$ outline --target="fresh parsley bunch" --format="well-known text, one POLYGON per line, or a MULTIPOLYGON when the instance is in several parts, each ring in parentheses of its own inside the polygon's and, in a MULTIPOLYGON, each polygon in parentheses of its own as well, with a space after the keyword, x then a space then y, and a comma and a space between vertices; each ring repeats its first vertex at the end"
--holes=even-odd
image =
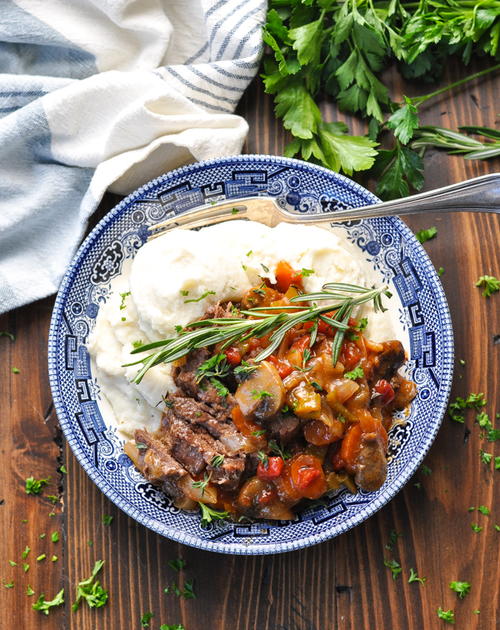
MULTIPOLYGON (((414 99, 405 98, 403 103, 394 103, 381 75, 389 65, 396 63, 401 74, 408 79, 437 80, 449 55, 460 55, 466 65, 474 55, 499 57, 500 9, 498 0, 421 0, 417 2, 397 0, 271 0, 263 37, 269 51, 265 54, 263 78, 266 92, 274 95, 276 114, 294 137, 284 153, 288 156, 296 155, 350 175, 354 172, 367 170, 378 179, 377 193, 386 199, 407 195, 410 188, 421 189, 423 181, 422 142, 419 152, 409 144, 418 133, 418 106, 442 90, 414 99), (316 101, 320 95, 332 96, 340 110, 361 115, 369 123, 367 136, 349 135, 345 122, 325 122, 316 101), (393 135, 393 147, 388 150, 376 150, 380 134, 388 129, 393 135)), ((497 65, 473 76, 496 70, 497 65)))

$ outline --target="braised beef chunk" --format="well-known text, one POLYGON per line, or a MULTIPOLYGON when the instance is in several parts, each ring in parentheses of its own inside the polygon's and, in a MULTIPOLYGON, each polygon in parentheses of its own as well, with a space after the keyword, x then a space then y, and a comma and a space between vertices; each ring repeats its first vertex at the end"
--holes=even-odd
POLYGON ((383 443, 380 437, 375 433, 366 433, 362 435, 361 444, 361 449, 356 461, 356 469, 355 480, 357 485, 362 489, 366 491, 374 491, 381 487, 385 480, 387 468, 387 463, 385 451, 383 443))
POLYGON ((238 487, 243 474, 245 470, 245 456, 240 455, 235 457, 225 457, 223 462, 218 466, 209 466, 207 469, 211 477, 211 482, 215 483, 225 490, 233 490, 238 487))
POLYGON ((189 353, 185 364, 180 367, 174 368, 173 378, 176 385, 186 396, 197 399, 197 396, 200 390, 197 380, 197 376, 196 372, 198 367, 210 357, 209 349, 201 348, 189 353))
POLYGON ((300 428, 300 421, 297 416, 281 414, 281 413, 276 416, 266 423, 266 427, 270 433, 271 437, 283 444, 287 444, 299 434, 300 428))
POLYGON ((162 420, 163 430, 170 434, 172 449, 172 455, 193 475, 199 475, 206 467, 213 457, 222 447, 222 445, 218 445, 213 438, 206 433, 203 429, 190 425, 176 416, 175 411, 168 408, 162 420))
POLYGON ((403 364, 405 360, 405 351, 400 341, 395 340, 382 343, 383 349, 381 353, 376 358, 374 362, 372 376, 372 380, 384 379, 388 381, 394 376, 397 371, 403 364))
POLYGON ((219 301, 218 303, 208 308, 203 317, 203 319, 208 319, 212 318, 219 319, 233 317, 233 305, 230 301, 222 305, 219 301))
POLYGON ((153 483, 160 485, 165 492, 174 499, 184 497, 183 491, 179 488, 178 481, 189 473, 170 455, 168 446, 158 439, 153 438, 146 430, 137 430, 135 433, 135 442, 141 445, 140 454, 140 461, 136 463, 146 478, 153 483))

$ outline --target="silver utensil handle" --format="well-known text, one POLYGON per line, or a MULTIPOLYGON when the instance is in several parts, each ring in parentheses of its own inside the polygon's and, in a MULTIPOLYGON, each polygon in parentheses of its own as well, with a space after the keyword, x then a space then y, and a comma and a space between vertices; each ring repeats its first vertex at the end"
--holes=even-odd
POLYGON ((401 216, 431 212, 477 212, 500 213, 500 173, 493 173, 444 187, 405 198, 372 205, 329 213, 320 218, 316 215, 305 215, 302 220, 314 222, 323 221, 333 221, 397 215, 401 216))

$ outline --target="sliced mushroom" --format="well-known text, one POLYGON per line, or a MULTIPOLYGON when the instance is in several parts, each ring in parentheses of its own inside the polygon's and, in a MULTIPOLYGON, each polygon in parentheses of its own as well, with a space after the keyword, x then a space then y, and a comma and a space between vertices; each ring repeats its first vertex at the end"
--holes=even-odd
POLYGON ((262 361, 258 366, 238 387, 234 396, 242 412, 245 417, 254 417, 258 419, 265 419, 277 414, 283 406, 285 397, 285 392, 282 380, 277 370, 274 365, 266 361, 262 361))

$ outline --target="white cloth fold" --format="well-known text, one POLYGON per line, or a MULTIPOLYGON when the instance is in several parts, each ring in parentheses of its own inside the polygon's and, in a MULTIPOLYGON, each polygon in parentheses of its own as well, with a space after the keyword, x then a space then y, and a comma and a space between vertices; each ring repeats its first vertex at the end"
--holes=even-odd
POLYGON ((267 7, 264 0, 3 0, 0 27, 0 313, 53 293, 85 229, 86 223, 107 189, 123 195, 164 172, 188 162, 240 153, 248 128, 245 121, 232 113, 246 87, 256 74, 262 45, 261 29, 267 7))

